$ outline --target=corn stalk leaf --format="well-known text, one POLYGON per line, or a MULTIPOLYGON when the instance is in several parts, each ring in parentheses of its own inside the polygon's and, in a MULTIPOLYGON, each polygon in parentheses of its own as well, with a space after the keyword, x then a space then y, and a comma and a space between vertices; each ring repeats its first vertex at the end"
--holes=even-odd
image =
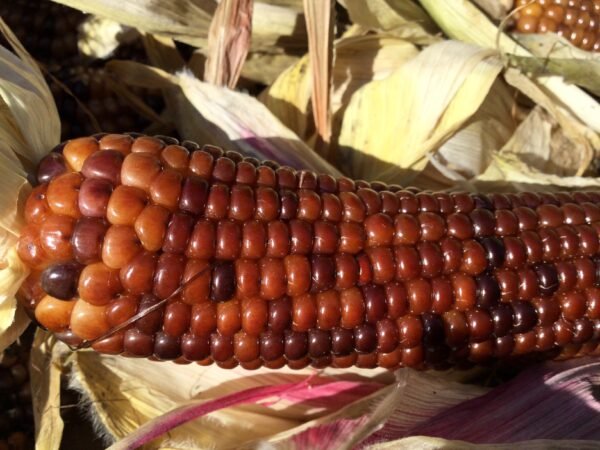
MULTIPOLYGON (((345 109, 356 91, 368 82, 386 78, 407 61, 418 54, 418 50, 412 43, 395 37, 370 34, 345 37, 335 42, 335 58, 332 74, 332 83, 331 106, 333 115, 332 128, 332 145, 336 146, 345 109)), ((259 99, 268 107, 270 111, 306 142, 314 131, 312 126, 310 106, 310 81, 308 57, 304 56, 299 62, 282 72, 272 85, 260 94, 259 99)))
POLYGON ((333 56, 334 6, 333 0, 304 0, 305 15, 308 33, 310 68, 311 73, 312 103, 312 108, 317 134, 316 150, 329 160, 329 146, 331 135, 331 77, 333 56))
POLYGON ((252 31, 252 18, 253 0, 222 0, 219 4, 214 15, 210 26, 208 40, 208 57, 205 68, 205 81, 221 86, 235 87, 241 73, 242 67, 249 51, 252 31))

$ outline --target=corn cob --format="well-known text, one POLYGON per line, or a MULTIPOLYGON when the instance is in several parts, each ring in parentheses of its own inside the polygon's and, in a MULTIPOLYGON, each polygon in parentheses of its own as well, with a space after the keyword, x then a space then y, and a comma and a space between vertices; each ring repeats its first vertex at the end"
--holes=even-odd
POLYGON ((24 449, 34 449, 33 434, 33 416, 28 368, 29 350, 31 343, 30 337, 26 336, 22 342, 14 344, 0 354, 0 450, 24 449))
POLYGON ((515 8, 520 8, 515 11, 516 30, 522 33, 541 33, 552 32, 564 37, 574 45, 588 51, 600 52, 600 0, 518 0, 515 4, 515 8))
POLYGON ((74 348, 86 342, 99 352, 233 367, 334 366, 438 368, 537 353, 565 357, 596 352, 600 335, 600 192, 499 194, 433 193, 291 169, 207 146, 161 137, 111 134, 74 139, 58 147, 41 162, 37 175, 39 183, 28 199, 24 213, 28 225, 20 239, 17 253, 33 270, 20 292, 21 301, 36 320, 74 348))
POLYGON ((46 0, 12 0, 0 2, 0 16, 6 22, 26 48, 36 59, 45 63, 54 63, 78 56, 77 40, 78 26, 85 20, 85 14, 75 9, 46 0))

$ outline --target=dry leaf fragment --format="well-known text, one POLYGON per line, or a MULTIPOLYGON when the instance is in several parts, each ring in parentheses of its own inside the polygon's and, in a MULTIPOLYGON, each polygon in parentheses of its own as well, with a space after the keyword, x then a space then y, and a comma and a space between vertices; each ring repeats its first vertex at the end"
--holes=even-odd
POLYGON ((210 26, 208 40, 208 57, 205 68, 205 81, 221 86, 235 87, 239 78, 245 60, 249 50, 252 30, 252 18, 253 0, 222 0, 217 7, 210 26))
POLYGON ((596 54, 578 49, 565 39, 553 33, 547 33, 542 35, 538 34, 532 35, 518 35, 516 39, 534 55, 531 57, 508 54, 509 61, 526 72, 535 75, 553 74, 561 76, 566 82, 582 86, 597 96, 600 95, 600 57, 596 54))
MULTIPOLYGON (((371 81, 384 79, 409 60, 418 54, 418 50, 414 44, 393 36, 377 35, 372 34, 344 37, 335 43, 335 58, 332 75, 332 83, 331 106, 333 115, 332 132, 332 145, 336 145, 345 109, 355 92, 361 87, 371 81)), ((259 97, 272 113, 306 142, 313 133, 310 105, 310 82, 308 57, 306 56, 294 65, 286 69, 259 97)))
POLYGON ((60 388, 62 360, 67 349, 65 345, 59 342, 49 333, 37 328, 31 352, 30 367, 31 386, 34 416, 36 428, 36 442, 37 448, 42 448, 46 450, 58 450, 60 447, 64 425, 60 412, 60 388))
MULTIPOLYGON (((455 0, 451 2, 434 0, 420 0, 420 2, 440 28, 451 38, 493 49, 520 57, 532 57, 531 53, 496 27, 483 12, 481 12, 470 0, 455 0)), ((553 101, 564 106, 571 114, 596 132, 600 132, 600 104, 588 94, 575 86, 567 84, 561 77, 554 76, 550 77, 538 77, 533 81, 550 96, 553 101)))
POLYGON ((312 94, 312 108, 317 134, 316 150, 323 155, 326 159, 330 159, 331 118, 331 77, 333 57, 334 7, 334 0, 304 0, 305 13, 308 35, 312 94))
MULTIPOLYGON (((217 0, 129 0, 125 2, 121 0, 52 0, 80 10, 136 28, 141 31, 174 39, 199 48, 207 48, 207 39, 211 20, 218 5, 217 0)), ((255 2, 252 20, 252 50, 273 53, 303 53, 306 48, 306 34, 302 11, 298 6, 300 0, 279 1, 277 5, 264 1, 255 2)))
POLYGON ((480 107, 502 67, 500 59, 496 52, 454 41, 446 41, 429 47, 386 79, 369 83, 355 93, 344 115, 339 142, 343 160, 342 165, 353 177, 398 182, 398 176, 413 176, 426 166, 428 152, 435 150, 465 124, 480 107))
POLYGON ((421 45, 431 44, 442 40, 434 35, 438 32, 437 26, 420 6, 412 0, 343 0, 343 4, 347 9, 352 23, 357 24, 366 29, 385 32, 421 45))

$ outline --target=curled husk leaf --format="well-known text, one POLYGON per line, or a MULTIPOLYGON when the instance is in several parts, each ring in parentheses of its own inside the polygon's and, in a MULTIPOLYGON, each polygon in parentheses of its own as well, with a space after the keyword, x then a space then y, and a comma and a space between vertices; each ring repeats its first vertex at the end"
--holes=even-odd
POLYGON ((434 151, 464 125, 480 107, 502 68, 500 58, 495 51, 469 45, 455 41, 445 41, 428 47, 385 79, 368 83, 356 92, 345 111, 339 141, 341 166, 355 178, 376 179, 403 184, 410 180, 426 166, 428 153, 434 151))
POLYGON ((23 280, 27 277, 29 270, 18 258, 15 247, 23 222, 21 211, 30 188, 27 178, 27 171, 33 169, 48 150, 58 143, 60 134, 60 122, 52 96, 37 65, 5 23, 0 18, 0 31, 12 47, 14 53, 0 45, 0 190, 2 194, 0 198, 0 353, 22 333, 29 321, 25 313, 17 308, 16 294, 23 280))
MULTIPOLYGON (((501 30, 479 9, 469 0, 455 0, 451 2, 432 0, 420 0, 421 4, 440 28, 451 38, 499 51, 503 54, 507 53, 519 57, 531 57, 533 54, 501 30)), ((600 132, 600 105, 594 98, 578 87, 567 83, 561 76, 541 76, 531 79, 540 89, 544 90, 553 101, 563 105, 571 115, 596 132, 600 132)))
POLYGON ((440 37, 436 36, 438 29, 427 13, 414 0, 372 0, 368 1, 356 0, 344 0, 343 2, 353 23, 359 25, 365 29, 388 33, 420 45, 430 44, 441 41, 440 37))

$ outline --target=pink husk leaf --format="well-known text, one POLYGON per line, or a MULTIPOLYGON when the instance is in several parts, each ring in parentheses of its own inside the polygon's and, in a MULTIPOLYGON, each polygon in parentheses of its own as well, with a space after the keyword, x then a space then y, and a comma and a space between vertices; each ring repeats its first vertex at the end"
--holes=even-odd
POLYGON ((205 68, 205 81, 221 86, 227 86, 232 89, 235 87, 239 78, 250 47, 252 28, 253 0, 222 0, 217 7, 209 29, 208 44, 208 56, 205 68))
POLYGON ((369 438, 364 445, 395 440, 405 437, 423 435, 477 443, 508 443, 540 439, 600 440, 600 362, 585 358, 564 362, 551 362, 526 370, 512 380, 479 397, 459 403, 407 429, 393 414, 384 427, 369 438))
POLYGON ((257 404, 268 406, 285 399, 290 405, 306 402, 317 406, 325 402, 341 407, 365 395, 372 393, 384 386, 377 383, 368 383, 345 381, 338 381, 316 385, 311 385, 312 375, 301 382, 251 388, 208 401, 196 402, 173 410, 142 425, 138 430, 111 446, 109 450, 128 450, 137 448, 157 438, 180 425, 208 414, 225 408, 245 404, 257 404))

